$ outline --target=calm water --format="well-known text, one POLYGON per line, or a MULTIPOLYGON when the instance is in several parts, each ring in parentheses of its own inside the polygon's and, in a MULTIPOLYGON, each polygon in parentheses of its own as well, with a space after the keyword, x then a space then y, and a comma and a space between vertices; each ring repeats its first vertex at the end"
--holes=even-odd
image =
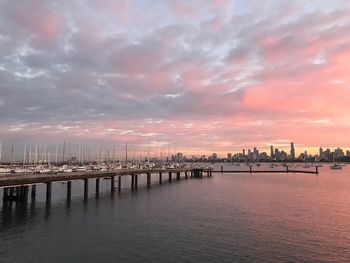
MULTIPOLYGON (((65 199, 66 184, 53 183, 52 201, 50 206, 46 206, 44 197, 45 187, 39 187, 36 202, 29 201, 27 205, 13 205, 11 210, 0 205, 0 262, 171 262, 350 262, 350 166, 340 171, 331 171, 327 164, 321 171, 321 175, 295 174, 234 174, 216 175, 212 178, 181 180, 168 184, 163 176, 164 184, 160 186, 155 185, 149 190, 141 186, 137 193, 132 193, 125 189, 122 194, 111 195, 109 189, 109 181, 102 180, 100 196, 96 198, 94 194, 94 181, 91 179, 89 200, 84 203, 82 183, 73 183, 73 197, 69 205, 65 199)), ((128 187, 129 183, 124 179, 123 184, 128 187)), ((144 184, 145 177, 139 182, 144 184)))

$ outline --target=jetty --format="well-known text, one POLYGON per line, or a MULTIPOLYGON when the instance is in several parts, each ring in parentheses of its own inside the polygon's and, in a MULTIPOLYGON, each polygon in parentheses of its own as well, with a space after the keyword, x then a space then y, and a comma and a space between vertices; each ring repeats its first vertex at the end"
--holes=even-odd
POLYGON ((30 190, 31 199, 35 199, 36 193, 36 186, 42 184, 46 184, 46 201, 50 203, 52 192, 52 184, 56 182, 64 182, 67 186, 67 200, 70 200, 72 192, 72 181, 84 180, 84 200, 88 199, 89 185, 90 181, 95 180, 95 191, 98 196, 100 189, 100 179, 106 179, 110 180, 110 188, 112 193, 116 191, 121 192, 122 188, 122 177, 130 177, 130 187, 131 191, 137 190, 139 186, 139 176, 146 176, 146 185, 149 189, 152 185, 152 175, 156 174, 158 183, 160 186, 165 178, 170 183, 175 180, 194 178, 212 177, 213 173, 229 174, 247 173, 251 174, 256 173, 292 173, 319 174, 317 165, 314 170, 299 170, 291 169, 287 165, 286 169, 276 169, 267 170, 253 169, 251 165, 248 170, 224 170, 222 165, 220 170, 214 170, 210 167, 202 168, 162 168, 140 169, 120 169, 104 171, 90 171, 50 174, 34 174, 22 173, 8 174, 0 177, 0 188, 3 188, 3 201, 27 201, 30 190))
POLYGON ((265 170, 257 169, 253 169, 253 166, 249 165, 249 170, 224 170, 224 168, 222 165, 220 170, 213 170, 212 173, 222 173, 220 174, 227 173, 251 173, 249 174, 256 173, 295 173, 314 174, 319 174, 319 171, 318 166, 315 166, 315 170, 308 170, 292 169, 288 166, 285 167, 285 169, 276 169, 265 170))
POLYGON ((71 199, 72 187, 72 181, 83 180, 84 182, 84 199, 88 199, 89 180, 95 180, 95 190, 97 195, 99 192, 101 178, 110 179, 110 184, 111 192, 117 191, 121 193, 122 185, 122 177, 131 176, 131 183, 130 188, 132 191, 137 190, 138 186, 139 176, 146 176, 147 188, 151 187, 152 174, 158 174, 158 182, 161 186, 164 176, 170 184, 174 180, 179 180, 182 178, 203 178, 204 175, 211 177, 212 175, 212 169, 208 168, 172 168, 170 169, 122 169, 106 171, 77 172, 53 174, 11 174, 0 177, 0 188, 4 188, 3 193, 3 198, 4 202, 9 201, 20 201, 27 200, 29 191, 31 186, 31 197, 35 199, 36 191, 36 185, 41 184, 46 184, 46 201, 50 203, 52 192, 52 183, 57 182, 67 182, 67 199, 71 199))

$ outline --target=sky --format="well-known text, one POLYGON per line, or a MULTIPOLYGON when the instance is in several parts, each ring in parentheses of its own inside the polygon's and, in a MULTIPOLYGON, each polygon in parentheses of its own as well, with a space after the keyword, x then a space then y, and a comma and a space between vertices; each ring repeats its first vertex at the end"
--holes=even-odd
POLYGON ((0 137, 7 143, 39 142, 52 144, 67 141, 82 143, 128 143, 162 148, 170 147, 189 154, 198 154, 210 152, 238 152, 242 149, 256 146, 265 150, 271 145, 284 148, 293 140, 298 150, 306 149, 313 150, 319 147, 350 147, 350 2, 346 0, 149 0, 26 0, 20 1, 0 0, 0 137))

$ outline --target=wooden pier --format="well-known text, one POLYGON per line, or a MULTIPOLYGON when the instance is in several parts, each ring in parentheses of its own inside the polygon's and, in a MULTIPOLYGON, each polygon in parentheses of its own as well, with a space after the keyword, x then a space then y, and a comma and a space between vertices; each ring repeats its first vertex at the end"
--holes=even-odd
POLYGON ((31 188, 31 198, 35 198, 36 194, 36 184, 46 184, 46 201, 51 202, 52 187, 52 183, 57 182, 67 182, 67 199, 71 199, 72 187, 72 181, 84 180, 84 199, 88 199, 89 179, 95 179, 95 190, 97 195, 99 194, 100 182, 100 178, 105 178, 110 180, 111 192, 117 191, 121 193, 122 185, 122 177, 127 176, 131 176, 131 183, 130 188, 132 192, 138 189, 138 177, 146 174, 147 188, 150 188, 152 184, 152 174, 157 174, 159 185, 162 185, 163 175, 168 174, 168 181, 170 184, 173 180, 173 174, 176 175, 176 180, 180 180, 182 175, 187 180, 190 173, 191 178, 202 178, 204 173, 210 178, 212 175, 212 170, 199 168, 198 169, 186 168, 181 168, 177 169, 123 169, 111 171, 72 172, 72 173, 49 174, 45 175, 31 174, 11 174, 1 177, 0 178, 0 188, 4 188, 3 195, 4 202, 9 201, 23 201, 27 200, 30 186, 31 188), (118 178, 117 188, 116 190, 115 183, 116 177, 118 178))
POLYGON ((315 167, 315 170, 300 170, 292 169, 289 167, 287 165, 285 169, 281 169, 261 170, 253 170, 252 166, 249 166, 249 170, 224 170, 222 165, 220 170, 212 171, 212 173, 251 173, 249 174, 256 173, 295 173, 314 174, 319 174, 318 166, 315 167))
POLYGON ((138 187, 139 176, 146 175, 146 187, 149 188, 152 186, 152 174, 158 174, 158 184, 162 186, 163 178, 168 175, 167 181, 171 184, 173 180, 180 180, 182 178, 188 179, 189 174, 191 178, 203 178, 204 176, 211 177, 213 173, 251 173, 294 173, 317 174, 319 173, 317 165, 314 171, 310 170, 294 170, 287 166, 285 170, 277 169, 279 170, 253 170, 251 165, 248 170, 224 170, 222 165, 221 169, 216 171, 210 168, 190 168, 168 169, 124 169, 109 171, 100 171, 78 172, 42 175, 34 174, 11 174, 0 177, 0 188, 4 188, 3 193, 3 198, 4 202, 11 201, 26 201, 30 192, 31 199, 35 199, 36 193, 36 185, 41 184, 46 184, 46 201, 50 203, 52 192, 52 183, 57 182, 67 182, 67 200, 70 200, 72 193, 72 181, 84 180, 84 200, 88 199, 89 187, 89 180, 95 180, 95 191, 97 196, 99 194, 100 184, 100 178, 110 179, 110 188, 112 193, 117 190, 120 194, 122 187, 122 177, 131 176, 130 185, 131 191, 136 191, 138 187), (119 179, 116 185, 116 178, 119 179), (28 190, 31 186, 31 191, 28 190))

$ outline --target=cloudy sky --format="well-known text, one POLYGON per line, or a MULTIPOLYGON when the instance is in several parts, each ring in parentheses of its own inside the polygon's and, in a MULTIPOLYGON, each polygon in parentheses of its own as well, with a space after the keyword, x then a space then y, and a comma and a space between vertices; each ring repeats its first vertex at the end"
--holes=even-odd
POLYGON ((293 140, 299 147, 339 146, 350 147, 350 3, 346 0, 110 0, 24 0, 20 1, 0 0, 0 135, 4 141, 42 141, 54 143, 66 140, 81 142, 122 142, 126 140, 136 144, 151 144, 157 147, 170 146, 189 153, 238 151, 243 148, 255 146, 263 148, 271 144, 282 146, 293 140))

